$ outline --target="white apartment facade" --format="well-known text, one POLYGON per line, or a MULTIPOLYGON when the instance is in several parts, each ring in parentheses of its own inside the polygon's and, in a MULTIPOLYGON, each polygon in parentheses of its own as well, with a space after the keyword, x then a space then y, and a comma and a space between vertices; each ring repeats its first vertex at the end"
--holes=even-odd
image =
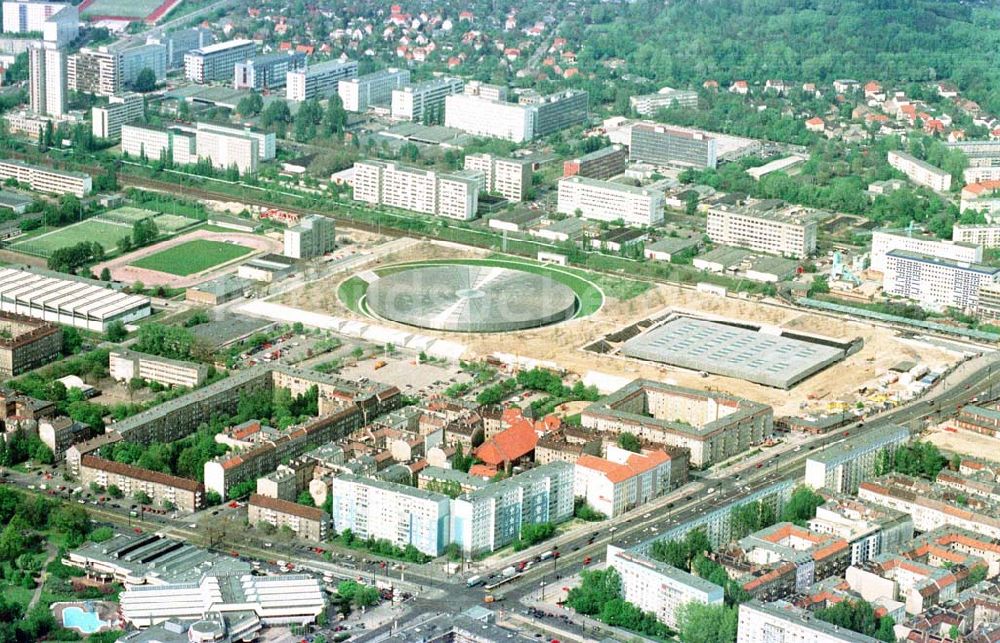
POLYGON ((977 310, 979 300, 979 291, 982 286, 1000 281, 1000 268, 965 262, 956 262, 902 250, 894 250, 888 254, 883 282, 883 290, 886 294, 898 296, 915 301, 923 308, 935 311, 943 311, 949 308, 965 311, 977 310))
POLYGON ((29 94, 31 110, 37 114, 60 117, 67 113, 67 58, 64 52, 50 43, 44 43, 40 46, 30 46, 28 50, 29 58, 29 94))
POLYGON ((35 191, 57 194, 71 194, 81 199, 92 191, 92 180, 90 176, 82 173, 65 171, 57 171, 42 167, 30 165, 19 161, 0 159, 0 181, 13 179, 35 191))
POLYGON ((638 187, 577 176, 562 178, 558 183, 557 212, 572 215, 579 211, 583 218, 610 222, 621 219, 627 226, 648 226, 657 225, 663 221, 665 196, 663 192, 655 189, 638 187))
POLYGON ((919 232, 911 233, 904 229, 884 229, 874 231, 872 236, 871 269, 882 273, 886 271, 888 254, 896 249, 957 262, 979 263, 983 260, 982 247, 955 240, 950 241, 939 239, 919 232))
POLYGON ((535 135, 535 117, 537 113, 537 106, 515 104, 487 99, 482 96, 465 93, 447 96, 445 100, 445 126, 459 129, 475 136, 495 138, 517 142, 531 141, 535 135))
POLYGON ((121 140, 122 125, 143 119, 145 114, 144 99, 141 94, 133 93, 109 97, 109 105, 93 107, 91 113, 92 133, 95 138, 114 140, 121 140))
POLYGON ((907 428, 891 424, 888 424, 871 429, 842 443, 830 446, 812 454, 806 461, 805 483, 815 489, 825 488, 841 493, 854 494, 861 482, 873 475, 878 457, 884 451, 894 452, 896 448, 908 442, 910 436, 907 428))
POLYGON ((285 256, 297 259, 307 259, 322 255, 335 249, 335 221, 331 218, 319 215, 311 215, 302 219, 299 224, 285 230, 283 240, 285 256))
POLYGON ((250 127, 235 127, 203 122, 197 122, 196 127, 196 132, 209 132, 231 136, 250 138, 257 141, 258 158, 262 161, 273 160, 276 155, 276 133, 256 130, 250 127))
POLYGON ((793 208, 780 211, 758 212, 742 208, 721 206, 709 209, 707 219, 707 234, 714 243, 745 248, 761 252, 795 258, 803 258, 815 253, 818 224, 810 213, 793 208))
POLYGON ((664 494, 669 490, 671 470, 671 458, 663 451, 636 454, 614 446, 607 446, 606 459, 584 454, 576 460, 574 472, 574 493, 576 497, 584 499, 589 506, 611 519, 664 494))
POLYGON ((574 467, 566 461, 556 461, 461 495, 451 502, 451 539, 467 554, 495 551, 517 539, 524 525, 546 522, 559 523, 572 518, 574 501, 574 467))
POLYGON ((393 90, 399 89, 410 83, 410 71, 389 68, 365 75, 338 81, 338 93, 342 101, 343 106, 346 111, 358 113, 364 112, 371 106, 379 104, 386 104, 391 101, 393 90))
POLYGON ((519 202, 524 201, 532 184, 533 171, 531 161, 498 157, 486 153, 466 155, 464 162, 464 170, 482 173, 484 180, 484 191, 499 193, 510 201, 519 202))
POLYGON ((333 478, 331 487, 333 528, 338 534, 349 528, 358 538, 384 539, 399 547, 413 546, 423 553, 432 556, 440 555, 449 542, 450 502, 448 496, 404 485, 346 474, 333 478))
MULTIPOLYGON (((952 241, 956 243, 979 245, 983 248, 993 248, 1000 247, 1000 224, 957 224, 953 226, 953 234, 952 241)), ((1000 199, 997 202, 998 209, 1000 209, 1000 199)))
POLYGON ((470 220, 475 218, 478 205, 479 182, 474 176, 440 173, 390 162, 368 160, 355 163, 355 170, 353 199, 377 205, 385 205, 415 212, 461 220, 470 220))
POLYGON ((630 97, 630 106, 641 116, 652 116, 662 109, 668 109, 676 105, 683 108, 698 108, 698 95, 696 91, 690 90, 678 90, 670 88, 664 88, 656 93, 630 97))
POLYGON ((358 65, 356 61, 329 61, 298 70, 288 71, 286 75, 286 100, 303 101, 315 98, 324 98, 337 91, 339 81, 358 77, 358 65))
POLYGON ((127 382, 137 378, 167 386, 175 386, 195 388, 203 384, 207 375, 207 367, 202 364, 171 359, 128 350, 116 350, 109 353, 109 375, 118 382, 127 382))
POLYGON ((766 604, 754 601, 739 605, 737 643, 878 643, 878 639, 829 624, 817 618, 809 612, 782 601, 766 604))
POLYGON ((653 612, 660 621, 672 628, 677 628, 677 611, 686 604, 696 602, 712 606, 721 606, 724 601, 724 591, 722 587, 679 569, 644 556, 631 553, 609 544, 607 554, 608 565, 616 570, 621 578, 622 598, 645 611, 653 612))
POLYGON ((254 174, 258 170, 259 150, 259 141, 255 138, 241 134, 232 134, 209 130, 198 130, 195 135, 196 154, 198 159, 208 159, 215 168, 222 169, 235 168, 242 175, 254 174))
POLYGON ((465 83, 462 79, 445 77, 413 85, 407 85, 399 89, 394 89, 391 94, 391 115, 393 119, 411 121, 422 121, 426 117, 430 117, 437 121, 442 121, 445 97, 462 92, 465 83))
POLYGON ((110 96, 122 93, 123 77, 122 55, 118 52, 112 52, 105 48, 95 49, 84 48, 75 54, 69 56, 67 60, 67 84, 69 89, 83 93, 88 93, 100 96, 110 96))
POLYGON ((121 147, 122 153, 134 158, 144 158, 148 160, 166 159, 177 165, 187 165, 197 162, 197 156, 194 135, 175 129, 166 129, 130 124, 126 124, 121 126, 121 147))
POLYGON ((235 64, 253 57, 256 52, 256 45, 253 41, 238 39, 210 45, 187 52, 184 57, 185 78, 199 84, 217 81, 231 81, 234 74, 235 64))
POLYGON ((914 183, 925 186, 936 191, 943 192, 950 189, 952 178, 950 174, 938 168, 907 153, 898 151, 889 151, 887 157, 889 165, 906 175, 914 183))

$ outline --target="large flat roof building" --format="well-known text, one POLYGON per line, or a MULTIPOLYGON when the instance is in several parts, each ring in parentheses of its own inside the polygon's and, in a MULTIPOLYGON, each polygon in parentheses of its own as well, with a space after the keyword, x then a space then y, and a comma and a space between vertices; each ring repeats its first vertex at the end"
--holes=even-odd
POLYGON ((721 205, 709 208, 706 229, 709 238, 715 243, 746 248, 757 251, 795 258, 806 258, 816 251, 818 225, 823 213, 805 207, 788 205, 783 201, 775 199, 753 201, 738 205, 721 205))
POLYGON ((13 179, 35 191, 60 195, 69 194, 82 198, 92 192, 92 180, 90 175, 78 172, 53 170, 45 167, 32 165, 15 160, 0 160, 0 180, 13 179))
POLYGON ((936 191, 946 191, 950 189, 952 178, 950 174, 934 166, 907 153, 899 151, 889 151, 887 157, 889 165, 903 173, 913 182, 936 191))
POLYGON ((391 116, 395 119, 410 121, 440 123, 444 121, 444 102, 446 97, 463 91, 464 81, 458 78, 444 77, 420 83, 407 85, 401 88, 393 90, 391 94, 391 116))
POLYGON ((67 85, 70 90, 102 96, 111 96, 121 93, 123 86, 123 68, 121 52, 111 50, 106 47, 94 49, 85 47, 67 57, 67 85))
POLYGON ((338 91, 338 85, 339 81, 358 77, 358 65, 356 61, 339 61, 335 60, 308 66, 304 69, 289 71, 286 77, 286 100, 303 101, 315 98, 325 98, 338 91))
POLYGON ((402 69, 389 68, 361 76, 352 77, 338 81, 338 93, 346 111, 359 113, 364 112, 371 106, 375 105, 390 104, 392 97, 392 92, 410 83, 410 71, 402 69))
POLYGON ((32 272, 0 267, 0 311, 24 315, 34 318, 102 333, 106 331, 109 324, 114 321, 129 323, 151 315, 151 305, 148 297, 127 294, 108 289, 95 282, 82 279, 63 279, 45 276, 32 272))
POLYGON ((297 71, 306 69, 306 55, 301 52, 283 52, 281 53, 258 56, 234 64, 234 76, 233 85, 235 89, 248 89, 260 92, 278 89, 285 87, 288 75, 297 71))
POLYGON ((809 611, 786 602, 765 603, 750 601, 739 606, 737 643, 770 643, 776 641, 797 641, 813 643, 878 643, 878 639, 842 628, 818 619, 809 611))
POLYGON ((532 185, 532 178, 533 174, 531 162, 527 160, 497 157, 490 154, 468 154, 464 161, 464 169, 469 171, 482 173, 484 179, 482 189, 487 192, 495 192, 512 201, 519 202, 525 200, 532 185))
POLYGON ((218 81, 229 81, 234 77, 235 64, 251 58, 256 52, 257 46, 253 41, 237 39, 205 46, 188 52, 184 56, 185 77, 189 80, 201 84, 218 81))
POLYGON ((157 383, 164 386, 175 386, 195 388, 203 384, 207 376, 208 366, 204 364, 172 359, 125 349, 117 349, 109 352, 109 373, 112 378, 121 382, 128 382, 135 378, 157 383))
POLYGON ((639 226, 655 226, 663 221, 665 193, 654 188, 644 188, 607 181, 602 181, 579 176, 571 176, 559 180, 558 187, 557 212, 565 214, 579 214, 584 218, 608 222, 622 220, 626 225, 639 226))
POLYGON ((778 388, 787 389, 845 357, 845 350, 837 347, 756 331, 733 325, 686 317, 679 317, 627 341, 621 350, 627 356, 746 380, 778 388))
POLYGON ((915 301, 923 308, 936 311, 942 311, 952 308, 962 311, 976 311, 979 307, 979 291, 1000 281, 1000 268, 976 263, 952 261, 904 250, 893 250, 887 254, 882 288, 886 294, 901 297, 915 301))
POLYGON ((871 269, 882 273, 886 271, 888 254, 895 250, 902 250, 958 262, 981 263, 983 259, 982 247, 973 244, 956 241, 943 240, 921 230, 893 229, 881 229, 873 231, 871 249, 871 269))
POLYGON ((581 414, 582 425, 586 428, 613 434, 630 433, 648 441, 688 448, 692 466, 702 466, 721 461, 748 450, 773 432, 773 409, 769 406, 720 392, 684 388, 650 380, 639 379, 591 404, 581 414))
POLYGON ((109 97, 109 103, 105 106, 96 106, 91 109, 92 132, 95 138, 117 141, 121 139, 123 125, 145 119, 145 103, 142 94, 128 92, 130 93, 109 97))
POLYGON ((679 90, 668 87, 664 87, 656 93, 634 96, 630 96, 630 106, 641 116, 654 116, 658 111, 674 107, 689 108, 693 109, 698 107, 698 95, 696 91, 690 90, 679 90))
POLYGON ((0 377, 7 379, 45 364, 61 356, 63 341, 62 332, 59 326, 27 316, 0 312, 0 377))
POLYGON ((566 177, 575 175, 595 179, 605 180, 624 173, 627 165, 628 154, 622 145, 612 145, 594 151, 572 160, 565 161, 563 165, 563 172, 566 177))
POLYGON ((353 194, 353 199, 377 205, 385 205, 415 212, 466 221, 475 218, 478 206, 478 197, 482 177, 476 173, 442 173, 392 162, 373 160, 355 162, 355 172, 353 194))
POLYGON ((858 485, 874 473, 878 459, 884 450, 890 455, 900 446, 909 441, 910 437, 909 430, 904 427, 892 424, 885 424, 880 426, 866 427, 863 431, 843 442, 833 444, 811 454, 806 462, 805 482, 815 489, 826 488, 836 492, 852 494, 857 491, 858 485))

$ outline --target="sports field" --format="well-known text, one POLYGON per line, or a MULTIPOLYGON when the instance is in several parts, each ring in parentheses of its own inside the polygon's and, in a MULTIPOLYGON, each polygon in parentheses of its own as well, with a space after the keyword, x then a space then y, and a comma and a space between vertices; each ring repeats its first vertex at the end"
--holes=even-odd
POLYGON ((82 12, 82 17, 101 16, 129 17, 134 18, 144 18, 163 4, 163 0, 92 0, 82 12))
POLYGON ((158 271, 180 276, 186 276, 200 272, 228 262, 253 252, 252 248, 237 244, 200 239, 195 239, 142 258, 129 265, 139 268, 158 271))
POLYGON ((182 216, 170 214, 160 214, 154 217, 154 221, 159 232, 165 234, 172 234, 183 229, 199 223, 197 220, 182 216))
POLYGON ((90 219, 74 224, 15 243, 10 247, 16 251, 43 257, 48 257, 57 249, 74 245, 84 241, 100 243, 107 254, 115 250, 118 240, 132 235, 132 226, 127 224, 115 223, 90 219))
POLYGON ((101 219, 130 224, 156 216, 158 212, 150 210, 128 206, 124 206, 99 215, 101 219))

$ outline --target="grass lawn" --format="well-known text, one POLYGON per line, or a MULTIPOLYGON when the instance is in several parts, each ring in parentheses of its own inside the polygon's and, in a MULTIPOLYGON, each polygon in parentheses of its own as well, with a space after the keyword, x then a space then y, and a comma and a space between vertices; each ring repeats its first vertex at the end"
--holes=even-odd
POLYGON ((96 0, 83 11, 82 16, 114 16, 144 18, 162 4, 164 0, 96 0))
POLYGON ((251 248, 240 245, 201 239, 197 239, 173 247, 140 259, 130 265, 140 268, 154 270, 180 276, 186 276, 200 272, 228 262, 253 252, 251 248))
POLYGON ((156 216, 156 211, 126 206, 124 206, 99 215, 103 218, 113 221, 125 223, 130 225, 136 222, 156 216))
POLYGON ((154 222, 161 233, 171 234, 183 229, 199 223, 199 221, 185 216, 166 214, 160 214, 154 217, 154 222))
POLYGON ((90 219, 48 232, 14 244, 10 247, 17 251, 43 257, 48 257, 57 249, 71 246, 84 241, 100 243, 107 254, 115 250, 118 240, 132 235, 132 225, 118 224, 90 219))

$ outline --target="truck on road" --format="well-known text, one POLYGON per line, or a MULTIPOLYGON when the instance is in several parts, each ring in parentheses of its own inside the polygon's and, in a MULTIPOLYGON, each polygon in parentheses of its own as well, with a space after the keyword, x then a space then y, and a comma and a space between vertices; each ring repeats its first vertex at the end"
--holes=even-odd
POLYGON ((483 582, 481 576, 477 575, 470 577, 467 581, 467 587, 475 587, 483 582))
POLYGON ((512 576, 517 573, 514 566, 510 566, 502 570, 501 575, 504 578, 508 578, 512 576))

